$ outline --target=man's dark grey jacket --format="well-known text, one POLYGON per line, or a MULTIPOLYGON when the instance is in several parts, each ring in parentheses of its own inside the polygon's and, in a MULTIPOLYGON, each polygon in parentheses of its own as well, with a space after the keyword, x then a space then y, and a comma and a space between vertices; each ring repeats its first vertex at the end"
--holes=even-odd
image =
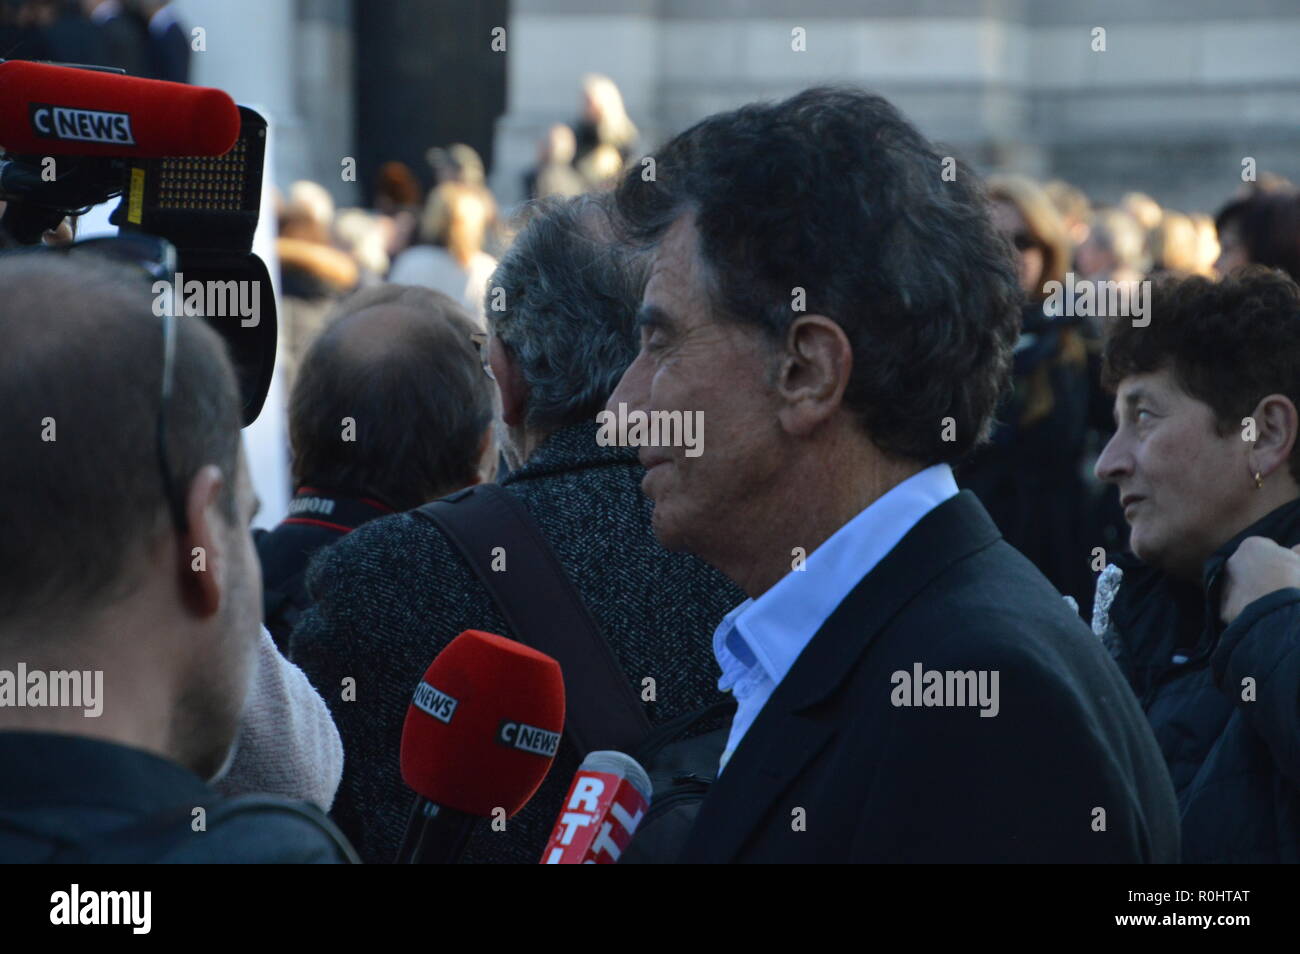
MULTIPOLYGON (((438 527, 417 517, 402 513, 368 523, 323 552, 308 572, 313 604, 293 630, 290 653, 328 702, 345 744, 344 776, 331 814, 366 862, 392 862, 401 840, 413 796, 400 777, 399 755, 402 727, 412 692, 433 658, 463 629, 481 629, 516 639, 485 589, 438 527), (342 683, 348 676, 356 680, 356 701, 343 701, 342 683)), ((594 422, 558 430, 503 485, 526 505, 607 639, 634 689, 640 694, 644 677, 655 679, 656 701, 644 704, 654 725, 721 700, 710 637, 723 615, 745 598, 733 583, 694 557, 666 552, 654 539, 650 524, 652 505, 639 490, 644 473, 632 448, 598 446, 594 422)), ((537 863, 580 760, 566 737, 544 784, 502 833, 483 824, 470 841, 466 861, 537 863)))

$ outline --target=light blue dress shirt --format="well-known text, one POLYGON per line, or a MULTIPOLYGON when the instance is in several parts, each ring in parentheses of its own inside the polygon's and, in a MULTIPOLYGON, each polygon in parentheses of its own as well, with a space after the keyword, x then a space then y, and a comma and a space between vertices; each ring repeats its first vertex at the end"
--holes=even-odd
POLYGON ((938 464, 920 471, 889 490, 833 534, 807 558, 802 569, 791 571, 757 599, 748 599, 726 615, 714 633, 713 648, 722 672, 718 689, 734 693, 738 706, 720 765, 720 772, 769 698, 814 635, 849 593, 927 513, 959 492, 951 469, 947 464, 938 464))

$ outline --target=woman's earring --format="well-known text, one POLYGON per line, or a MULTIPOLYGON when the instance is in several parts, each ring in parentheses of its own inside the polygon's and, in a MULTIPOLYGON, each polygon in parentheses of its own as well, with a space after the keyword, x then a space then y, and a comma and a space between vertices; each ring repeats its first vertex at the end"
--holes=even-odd
POLYGON ((1261 473, 1257 471, 1254 476, 1255 481, 1257 489, 1262 489, 1263 485, 1261 473))

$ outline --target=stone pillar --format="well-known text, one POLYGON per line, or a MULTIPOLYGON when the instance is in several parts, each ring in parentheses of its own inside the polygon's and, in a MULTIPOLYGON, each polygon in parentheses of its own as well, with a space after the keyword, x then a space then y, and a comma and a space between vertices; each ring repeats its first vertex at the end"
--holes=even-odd
POLYGON ((342 181, 340 160, 351 153, 353 139, 351 9, 350 0, 221 0, 173 0, 183 25, 189 30, 200 26, 205 32, 206 51, 192 53, 191 82, 225 89, 239 102, 257 108, 268 117, 275 140, 276 166, 268 171, 269 180, 282 188, 298 178, 312 178, 324 184, 341 204, 357 201, 357 186, 342 181))
POLYGON ((348 0, 297 0, 298 16, 295 26, 296 58, 293 69, 296 107, 303 133, 294 142, 296 153, 286 159, 285 172, 293 171, 292 178, 307 178, 319 182, 330 190, 339 206, 354 205, 361 201, 361 183, 342 179, 342 160, 350 155, 355 159, 354 54, 352 34, 352 3, 348 0))

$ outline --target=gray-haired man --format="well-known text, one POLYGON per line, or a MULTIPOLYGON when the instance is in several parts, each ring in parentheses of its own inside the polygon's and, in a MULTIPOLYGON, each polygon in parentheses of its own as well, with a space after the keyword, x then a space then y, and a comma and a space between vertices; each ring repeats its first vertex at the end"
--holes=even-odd
MULTIPOLYGON (((515 470, 501 484, 526 506, 606 638, 630 684, 640 693, 645 678, 654 679, 656 700, 644 703, 651 724, 659 724, 721 700, 707 637, 727 609, 743 598, 739 590, 695 557, 667 552, 654 540, 636 448, 599 443, 597 415, 637 351, 634 318, 645 281, 643 265, 613 243, 603 200, 586 197, 540 203, 494 274, 487 293, 488 359, 498 385, 515 470)), ((393 861, 412 799, 398 772, 401 731, 411 692, 430 662, 461 630, 476 628, 515 638, 487 590, 439 528, 409 513, 372 521, 340 541, 308 573, 314 604, 294 630, 290 651, 331 705, 345 746, 344 779, 332 813, 367 862, 393 861), (339 686, 349 676, 356 680, 356 702, 342 701, 339 686)), ((566 735, 546 783, 502 832, 485 825, 471 838, 465 861, 537 862, 579 760, 566 735)))

